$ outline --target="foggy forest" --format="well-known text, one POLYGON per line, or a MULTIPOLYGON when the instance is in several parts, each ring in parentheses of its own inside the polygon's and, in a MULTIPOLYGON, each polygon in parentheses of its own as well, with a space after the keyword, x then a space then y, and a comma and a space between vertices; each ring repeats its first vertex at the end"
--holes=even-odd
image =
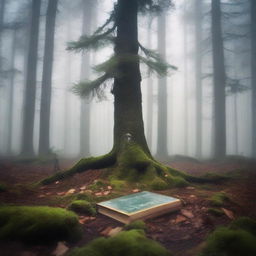
POLYGON ((256 256, 256 48, 256 0, 4 0, 0 0, 0 254, 4 256, 90 256, 127 256, 256 256))

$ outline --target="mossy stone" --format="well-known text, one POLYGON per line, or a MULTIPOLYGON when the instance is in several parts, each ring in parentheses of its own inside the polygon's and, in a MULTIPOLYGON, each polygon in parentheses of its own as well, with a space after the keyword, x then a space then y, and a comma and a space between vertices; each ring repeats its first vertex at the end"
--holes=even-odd
POLYGON ((138 229, 141 230, 146 230, 146 226, 145 222, 141 220, 136 220, 138 221, 135 221, 125 225, 124 228, 126 230, 138 229))
POLYGON ((49 243, 62 240, 70 241, 74 241, 78 240, 81 236, 81 229, 80 225, 78 221, 78 217, 73 213, 64 209, 60 208, 41 206, 4 206, 0 208, 0 239, 9 240, 20 240, 25 242, 40 243, 49 243))
POLYGON ((114 237, 106 238, 99 238, 94 240, 88 244, 84 247, 75 249, 67 255, 70 256, 121 256, 119 255, 126 256, 171 256, 171 253, 155 241, 146 238, 144 232, 141 230, 132 230, 126 231, 121 232, 114 237))
POLYGON ((92 216, 95 216, 96 214, 96 210, 93 204, 85 200, 74 200, 68 207, 68 209, 73 211, 77 213, 84 214, 92 216))

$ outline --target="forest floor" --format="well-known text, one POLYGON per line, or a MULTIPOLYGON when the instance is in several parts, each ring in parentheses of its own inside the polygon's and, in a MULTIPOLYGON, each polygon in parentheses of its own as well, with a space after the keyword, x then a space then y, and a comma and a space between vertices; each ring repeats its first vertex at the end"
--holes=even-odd
MULTIPOLYGON (((147 227, 146 232, 147 236, 159 242, 172 252, 176 256, 191 256, 196 255, 201 249, 208 234, 214 230, 217 226, 223 225, 227 225, 235 218, 239 216, 248 216, 256 219, 256 162, 247 159, 239 158, 230 158, 220 162, 200 162, 187 159, 182 159, 170 161, 167 164, 172 167, 194 175, 200 175, 208 172, 212 172, 224 174, 232 174, 232 178, 224 182, 219 183, 197 184, 192 184, 188 187, 171 189, 157 192, 182 199, 183 205, 182 210, 151 219, 145 221, 147 227), (222 205, 218 207, 212 207, 210 198, 218 192, 223 192, 230 198, 222 205), (221 216, 216 216, 208 212, 209 208, 219 208, 223 213, 221 216)), ((62 207, 66 207, 73 195, 79 192, 99 178, 102 174, 102 170, 91 170, 84 173, 76 174, 74 177, 48 185, 35 188, 30 184, 50 175, 54 173, 53 167, 53 163, 20 163, 5 159, 0 161, 0 182, 6 184, 8 189, 4 192, 0 192, 0 202, 9 204, 20 205, 42 205, 62 207)), ((79 217, 83 226, 83 237, 78 243, 72 244, 67 244, 67 247, 72 248, 76 246, 82 246, 94 238, 105 235, 112 228, 124 226, 121 223, 97 213, 96 217, 87 218, 84 216, 79 217)), ((0 254, 3 256, 48 256, 52 255, 56 245, 48 246, 30 246, 15 242, 0 242, 0 254)), ((128 189, 120 191, 109 190, 106 194, 109 194, 104 197, 104 191, 93 191, 94 196, 98 197, 98 201, 134 192, 133 189, 128 189)), ((66 169, 74 164, 76 160, 60 160, 61 169, 66 169)))

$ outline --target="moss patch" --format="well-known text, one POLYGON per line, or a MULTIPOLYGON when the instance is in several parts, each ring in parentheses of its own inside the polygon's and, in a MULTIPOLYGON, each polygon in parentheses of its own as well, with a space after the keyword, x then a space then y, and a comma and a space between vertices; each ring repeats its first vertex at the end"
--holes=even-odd
POLYGON ((235 220, 231 223, 230 228, 235 229, 242 229, 247 231, 251 233, 256 236, 256 220, 254 220, 248 217, 241 217, 235 220))
POLYGON ((0 208, 0 239, 13 240, 20 240, 25 242, 40 243, 49 243, 61 240, 74 241, 79 239, 81 235, 81 231, 77 216, 73 213, 69 211, 59 208, 46 207, 12 206, 4 206, 0 208))
POLYGON ((146 226, 145 222, 141 220, 136 220, 138 221, 135 221, 129 224, 126 224, 124 227, 125 230, 139 229, 140 230, 146 230, 146 226))
POLYGON ((84 214, 92 216, 94 216, 96 215, 96 211, 95 206, 91 203, 85 200, 74 200, 68 207, 68 209, 73 211, 77 213, 84 214))
POLYGON ((83 248, 76 249, 67 255, 70 256, 111 256, 121 256, 119 255, 126 256, 171 256, 170 252, 166 250, 166 249, 156 242, 145 237, 144 232, 140 230, 132 230, 128 231, 121 232, 117 235, 110 238, 98 238, 91 242, 83 248))
POLYGON ((224 212, 222 210, 215 208, 210 208, 206 211, 212 215, 219 217, 220 216, 224 215, 224 212))
POLYGON ((216 206, 219 207, 225 205, 223 204, 227 202, 231 200, 229 198, 225 193, 221 192, 217 192, 219 193, 215 193, 210 199, 210 202, 212 206, 216 206))

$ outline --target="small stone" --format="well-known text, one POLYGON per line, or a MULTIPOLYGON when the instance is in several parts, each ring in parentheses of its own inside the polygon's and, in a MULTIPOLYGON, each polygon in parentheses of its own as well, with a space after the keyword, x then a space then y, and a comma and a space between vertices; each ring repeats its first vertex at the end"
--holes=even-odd
POLYGON ((194 214, 192 212, 185 209, 182 209, 181 212, 182 215, 186 217, 192 219, 190 218, 194 218, 194 214))
POLYGON ((110 194, 110 191, 105 191, 104 190, 103 195, 105 195, 105 196, 110 194))
POLYGON ((84 218, 79 218, 79 223, 83 225, 84 224, 91 218, 89 217, 82 217, 84 218))
POLYGON ((95 193, 95 196, 102 196, 103 195, 102 192, 99 192, 95 193))
POLYGON ((198 198, 194 195, 191 195, 188 197, 193 198, 198 198))
POLYGON ((101 233, 100 231, 100 235, 104 236, 108 236, 109 232, 113 229, 112 227, 109 227, 105 228, 101 233))
POLYGON ((65 254, 69 249, 63 242, 58 242, 56 249, 52 252, 52 255, 59 256, 61 256, 65 254))
POLYGON ((115 228, 110 230, 108 234, 108 236, 112 237, 116 235, 123 230, 122 229, 121 227, 117 227, 115 228))
POLYGON ((109 190, 112 190, 113 189, 112 186, 107 186, 108 191, 109 190))
POLYGON ((200 228, 203 224, 203 220, 200 218, 199 218, 193 221, 194 228, 195 227, 196 228, 200 228))
POLYGON ((44 194, 48 196, 52 194, 52 192, 47 192, 48 193, 44 194))
POLYGON ((187 187, 186 188, 186 189, 193 190, 195 189, 195 187, 189 186, 187 187))
POLYGON ((55 184, 59 184, 61 182, 57 181, 56 180, 55 184))
POLYGON ((41 194, 37 197, 40 198, 44 198, 46 196, 43 194, 41 194))
POLYGON ((80 186, 80 190, 85 190, 86 189, 86 185, 85 185, 81 187, 80 186))
POLYGON ((139 192, 141 190, 137 189, 133 189, 132 192, 135 193, 139 192))

